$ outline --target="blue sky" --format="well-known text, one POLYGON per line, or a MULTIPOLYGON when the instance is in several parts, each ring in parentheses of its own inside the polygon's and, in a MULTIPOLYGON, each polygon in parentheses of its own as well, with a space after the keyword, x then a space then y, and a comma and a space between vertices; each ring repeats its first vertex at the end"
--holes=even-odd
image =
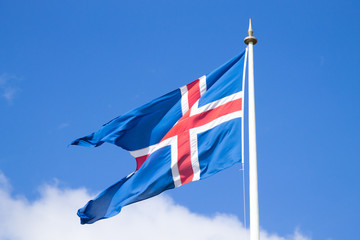
MULTIPOLYGON (((81 227, 76 218, 76 211, 86 203, 88 194, 94 195, 134 170, 135 162, 126 151, 111 145, 105 145, 95 149, 67 146, 72 140, 96 130, 103 124, 115 117, 198 78, 230 59, 245 48, 243 41, 247 34, 249 16, 253 21, 254 35, 259 39, 254 49, 259 188, 260 224, 264 231, 275 234, 280 239, 360 239, 359 203, 360 199, 359 185, 360 113, 360 56, 359 1, 284 1, 230 1, 0 1, 0 167, 2 183, 0 198, 4 209, 17 201, 24 201, 24 206, 35 206, 55 197, 59 199, 86 188, 78 204, 67 208, 73 215, 66 215, 62 220, 74 215, 75 223, 71 227, 93 232, 90 227, 81 227), (54 191, 59 195, 45 194, 54 191)), ((172 207, 183 206, 189 213, 212 219, 219 214, 235 215, 237 230, 243 221, 242 177, 239 165, 206 180, 186 185, 178 189, 169 191, 154 204, 164 201, 172 207)), ((126 221, 132 214, 120 214, 108 223, 117 226, 112 221, 126 221)), ((16 239, 12 234, 0 235, 0 239, 16 239)), ((151 206, 151 203, 139 203, 134 207, 151 206)), ((0 219, 0 224, 8 221, 4 214, 0 219)), ((42 223, 34 221, 34 229, 42 223)), ((15 222, 20 222, 15 215, 11 215, 15 222)), ((106 221, 100 225, 106 227, 106 221)))

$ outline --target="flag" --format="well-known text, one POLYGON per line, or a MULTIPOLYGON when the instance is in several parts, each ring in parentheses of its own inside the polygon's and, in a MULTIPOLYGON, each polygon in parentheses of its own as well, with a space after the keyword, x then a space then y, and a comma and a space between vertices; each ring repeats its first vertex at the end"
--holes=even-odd
POLYGON ((81 219, 81 224, 89 224, 118 214, 124 206, 155 196, 166 190, 178 187, 187 183, 208 177, 242 160, 242 151, 241 142, 242 136, 243 98, 246 50, 217 69, 182 87, 114 119, 101 127, 98 131, 86 136, 75 140, 70 144, 92 147, 96 147, 106 142, 114 144, 128 151, 136 160, 136 170, 129 175, 105 190, 93 200, 89 201, 84 207, 78 210, 78 215, 81 219))

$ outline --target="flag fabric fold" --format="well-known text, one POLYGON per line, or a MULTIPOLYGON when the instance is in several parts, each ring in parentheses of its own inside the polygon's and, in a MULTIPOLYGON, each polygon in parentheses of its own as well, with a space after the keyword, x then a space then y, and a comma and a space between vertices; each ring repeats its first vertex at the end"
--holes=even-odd
POLYGON ((155 196, 166 190, 178 187, 187 183, 208 177, 241 161, 241 128, 243 113, 243 85, 246 53, 244 51, 220 67, 208 74, 182 87, 112 120, 103 126, 96 132, 75 140, 70 144, 91 147, 96 147, 106 142, 114 144, 128 151, 136 160, 137 165, 135 171, 104 191, 77 212, 82 224, 89 224, 118 214, 124 206, 155 196))

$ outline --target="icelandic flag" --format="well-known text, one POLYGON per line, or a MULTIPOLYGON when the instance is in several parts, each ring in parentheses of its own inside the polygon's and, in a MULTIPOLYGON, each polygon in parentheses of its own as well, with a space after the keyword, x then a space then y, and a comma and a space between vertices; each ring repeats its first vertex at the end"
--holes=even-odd
POLYGON ((217 69, 182 87, 114 119, 101 127, 98 131, 72 142, 71 144, 92 147, 96 147, 106 142, 114 144, 128 151, 136 159, 137 165, 136 170, 98 195, 95 199, 90 201, 82 208, 77 211, 82 224, 89 224, 118 214, 124 206, 155 196, 166 190, 178 187, 187 183, 208 177, 242 160, 242 133, 245 65, 246 61, 246 50, 217 69))

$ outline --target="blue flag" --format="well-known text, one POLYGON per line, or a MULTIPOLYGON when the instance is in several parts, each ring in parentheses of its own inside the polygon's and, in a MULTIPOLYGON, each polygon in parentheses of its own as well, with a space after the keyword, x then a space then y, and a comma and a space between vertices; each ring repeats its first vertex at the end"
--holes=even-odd
POLYGON ((118 214, 124 206, 155 196, 166 190, 178 187, 187 183, 208 177, 241 161, 241 129, 243 113, 243 86, 246 55, 245 51, 217 69, 182 87, 114 119, 101 127, 98 131, 74 141, 70 144, 92 147, 96 147, 106 142, 114 144, 128 151, 136 160, 137 166, 135 171, 107 189, 94 199, 90 201, 82 208, 77 211, 82 224, 89 224, 118 214))

